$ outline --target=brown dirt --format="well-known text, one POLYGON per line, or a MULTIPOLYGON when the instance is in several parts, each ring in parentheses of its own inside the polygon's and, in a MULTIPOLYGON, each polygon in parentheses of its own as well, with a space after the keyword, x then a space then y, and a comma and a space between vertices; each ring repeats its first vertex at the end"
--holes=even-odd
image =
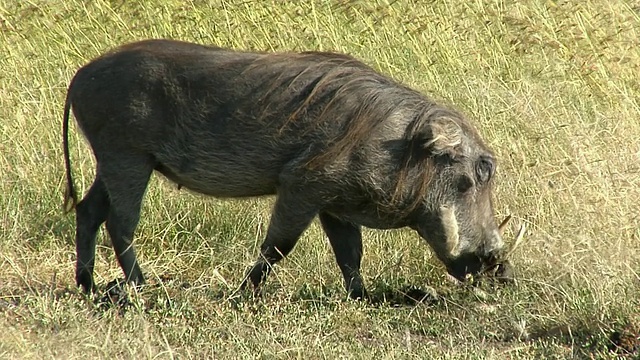
POLYGON ((609 340, 610 340, 609 350, 619 355, 628 356, 635 359, 640 359, 640 314, 631 319, 623 326, 619 330, 615 330, 610 336, 609 340))

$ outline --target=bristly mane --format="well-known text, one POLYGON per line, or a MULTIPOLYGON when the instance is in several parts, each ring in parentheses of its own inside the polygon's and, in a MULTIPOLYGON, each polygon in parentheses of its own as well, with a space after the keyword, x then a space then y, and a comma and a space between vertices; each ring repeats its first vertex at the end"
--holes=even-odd
MULTIPOLYGON (((426 148, 430 149, 432 155, 459 144, 462 129, 467 130, 464 117, 456 111, 443 107, 424 95, 379 73, 369 66, 348 55, 316 52, 298 53, 264 53, 244 70, 247 72, 268 64, 275 76, 268 83, 269 90, 264 95, 265 100, 275 91, 287 90, 296 98, 290 100, 289 116, 281 129, 312 112, 318 124, 350 115, 338 137, 330 140, 321 151, 306 162, 307 169, 316 170, 352 153, 372 136, 377 128, 394 116, 404 116, 411 119, 405 131, 403 139, 406 147, 399 164, 395 188, 392 196, 384 201, 389 207, 397 209, 401 202, 408 211, 415 209, 427 194, 429 184, 433 177, 434 164, 432 156, 428 156, 426 148), (428 129, 430 140, 419 137, 428 129)), ((269 116, 270 111, 266 103, 261 118, 269 116)))

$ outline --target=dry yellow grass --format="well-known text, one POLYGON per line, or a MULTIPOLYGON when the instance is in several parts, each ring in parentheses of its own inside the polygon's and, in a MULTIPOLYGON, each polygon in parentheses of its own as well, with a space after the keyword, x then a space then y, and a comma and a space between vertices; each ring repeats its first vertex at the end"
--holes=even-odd
MULTIPOLYGON (((491 359, 528 358, 616 358, 608 349, 610 334, 638 315, 640 285, 640 4, 636 1, 472 1, 306 1, 297 3, 280 1, 122 1, 0 0, 0 330, 0 358, 203 358, 461 358, 491 359), (393 77, 463 110, 474 120, 500 160, 496 199, 497 217, 514 214, 506 236, 513 236, 521 222, 529 231, 512 257, 519 279, 517 287, 474 292, 446 282, 443 270, 417 236, 408 231, 366 232, 363 274, 375 294, 397 294, 406 284, 435 287, 444 297, 438 305, 394 306, 392 302, 376 305, 345 301, 340 274, 318 226, 313 226, 267 284, 265 299, 254 300, 234 294, 245 268, 253 260, 267 224, 271 200, 221 201, 178 191, 164 180, 154 179, 147 195, 136 242, 144 268, 155 285, 134 298, 135 307, 121 316, 117 310, 100 311, 74 289, 74 219, 60 212, 63 175, 60 127, 65 89, 75 70, 93 57, 122 42, 152 37, 166 37, 245 49, 274 50, 334 50, 351 53, 393 77)), ((93 177, 93 160, 81 136, 72 132, 72 158, 77 183, 86 189, 93 177)), ((104 235, 95 272, 100 285, 121 275, 104 235)))

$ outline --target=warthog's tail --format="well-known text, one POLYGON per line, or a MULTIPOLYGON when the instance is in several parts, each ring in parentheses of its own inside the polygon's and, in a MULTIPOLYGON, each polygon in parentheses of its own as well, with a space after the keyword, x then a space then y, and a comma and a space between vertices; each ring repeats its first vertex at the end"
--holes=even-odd
POLYGON ((66 187, 65 191, 63 208, 66 214, 67 213, 74 209, 77 204, 77 195, 74 187, 71 170, 71 164, 69 150, 68 131, 69 133, 69 121, 71 105, 69 93, 68 90, 65 102, 63 120, 63 126, 62 131, 64 156, 66 172, 66 187))

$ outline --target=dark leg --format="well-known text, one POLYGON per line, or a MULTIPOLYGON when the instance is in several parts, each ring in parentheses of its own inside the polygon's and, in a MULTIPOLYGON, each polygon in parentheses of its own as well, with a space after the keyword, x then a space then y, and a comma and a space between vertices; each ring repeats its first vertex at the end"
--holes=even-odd
POLYGON ((344 277, 345 287, 350 297, 354 299, 362 299, 366 296, 366 292, 360 272, 362 253, 362 240, 360 227, 348 222, 343 221, 326 213, 320 213, 319 217, 323 228, 327 235, 334 252, 338 264, 344 277))
POLYGON ((111 207, 106 222, 106 226, 112 241, 117 259, 124 273, 126 282, 140 285, 144 283, 144 277, 138 264, 134 248, 132 243, 134 232, 139 222, 141 205, 148 182, 154 166, 153 162, 148 157, 136 157, 128 156, 118 160, 100 164, 105 185, 110 198, 111 207))
POLYGON ((256 290, 268 275, 273 265, 279 261, 288 254, 293 248, 301 235, 306 229, 317 213, 318 210, 312 209, 294 196, 287 193, 279 193, 272 214, 266 238, 261 246, 260 255, 248 272, 247 278, 240 287, 245 288, 249 279, 256 290))
POLYGON ((81 202, 79 202, 76 208, 76 250, 77 254, 76 269, 76 282, 78 286, 82 286, 84 291, 88 293, 95 290, 93 276, 95 257, 96 238, 97 232, 100 226, 106 219, 110 207, 108 195, 99 174, 88 192, 81 202))

